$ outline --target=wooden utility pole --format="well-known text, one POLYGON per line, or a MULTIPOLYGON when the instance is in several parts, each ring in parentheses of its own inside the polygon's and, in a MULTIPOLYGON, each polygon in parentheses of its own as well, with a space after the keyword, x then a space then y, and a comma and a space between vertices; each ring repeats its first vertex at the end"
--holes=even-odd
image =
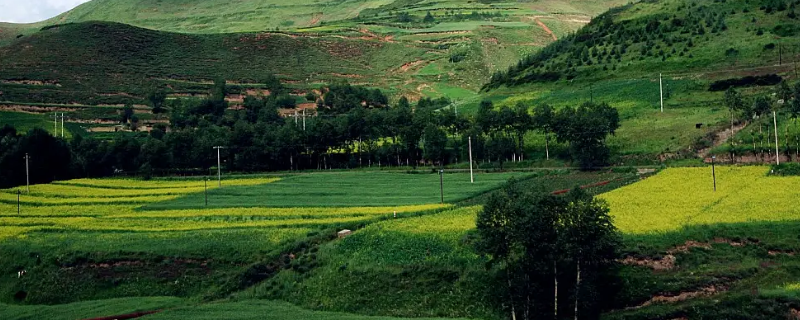
POLYGON ((30 157, 28 153, 26 153, 24 158, 26 162, 26 192, 29 193, 30 193, 30 187, 29 189, 30 184, 29 173, 29 163, 30 157))
POLYGON ((222 188, 221 187, 221 159, 220 150, 226 148, 222 146, 216 146, 212 148, 215 149, 216 149, 218 153, 218 187, 222 188))
POLYGON ((664 110, 664 106, 663 89, 662 74, 659 74, 660 93, 660 101, 661 111, 663 114, 664 110))
POLYGON ((472 150, 471 136, 469 137, 468 138, 469 152, 470 172, 470 177, 471 183, 474 183, 473 167, 473 163, 472 150))

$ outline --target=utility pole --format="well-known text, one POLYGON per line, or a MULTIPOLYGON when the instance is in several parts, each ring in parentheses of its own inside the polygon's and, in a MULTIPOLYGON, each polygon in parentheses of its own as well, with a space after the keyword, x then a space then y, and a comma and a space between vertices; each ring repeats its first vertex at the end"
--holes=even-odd
POLYGON ((222 146, 214 146, 216 147, 212 147, 217 150, 218 154, 218 185, 221 189, 221 155, 220 150, 226 148, 222 146))
POLYGON ((444 204, 443 191, 443 178, 444 170, 442 169, 439 170, 440 180, 440 190, 441 200, 441 204, 444 204))
POLYGON ((660 93, 660 101, 661 111, 663 114, 664 110, 664 104, 663 91, 663 87, 662 74, 659 74, 660 93))
POLYGON ((26 165, 26 192, 29 193, 30 193, 30 187, 29 189, 30 184, 29 173, 29 163, 30 157, 28 153, 26 153, 24 159, 25 157, 26 165))
POLYGON ((778 132, 777 121, 776 112, 777 111, 773 110, 774 128, 775 135, 776 155, 776 164, 780 166, 779 142, 778 141, 778 132))
POLYGON ((474 183, 473 167, 473 163, 472 150, 471 136, 469 137, 468 138, 469 152, 470 172, 470 177, 471 183, 474 183))
POLYGON ((61 131, 61 137, 64 138, 64 113, 61 113, 61 126, 62 124, 61 131))
POLYGON ((306 111, 307 110, 303 109, 303 131, 306 131, 306 111))
POLYGON ((298 112, 299 111, 295 110, 295 122, 297 128, 298 125, 298 112))
POLYGON ((712 170, 713 184, 714 192, 716 192, 717 188, 716 189, 716 184, 715 167, 715 162, 716 156, 712 156, 712 170))
POLYGON ((53 136, 55 137, 57 136, 58 128, 58 113, 54 113, 54 115, 52 116, 54 119, 54 127, 53 136))

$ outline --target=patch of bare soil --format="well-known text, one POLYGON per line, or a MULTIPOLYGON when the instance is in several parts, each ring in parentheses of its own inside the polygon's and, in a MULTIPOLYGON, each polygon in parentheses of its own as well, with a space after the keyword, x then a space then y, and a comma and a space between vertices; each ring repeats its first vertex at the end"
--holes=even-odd
POLYGON ((737 133, 742 130, 746 127, 747 123, 742 123, 737 125, 732 128, 729 127, 724 130, 717 133, 714 139, 713 146, 704 149, 698 150, 698 155, 702 158, 706 159, 710 164, 711 160, 709 157, 710 150, 721 145, 725 143, 732 137, 737 133))
POLYGON ((557 41, 558 40, 557 36, 553 33, 551 29, 537 18, 534 18, 535 22, 548 34, 552 37, 553 41, 557 41))
POLYGON ((472 32, 470 31, 444 31, 442 32, 432 32, 416 33, 413 35, 418 36, 437 35, 454 35, 465 34, 469 34, 472 32))
POLYGON ((23 85, 44 86, 52 86, 61 87, 61 84, 54 80, 29 80, 21 79, 19 80, 0 80, 0 84, 12 84, 23 85))
POLYGON ((650 268, 656 271, 671 270, 675 268, 676 256, 669 254, 659 259, 643 258, 627 257, 621 261, 622 264, 629 265, 641 266, 650 268))
POLYGON ((271 94, 270 90, 262 89, 247 89, 246 91, 246 95, 251 96, 267 96, 271 95, 271 94))
POLYGON ((411 69, 420 65, 426 62, 425 60, 416 60, 418 61, 409 62, 404 64, 400 67, 400 71, 403 72, 407 72, 411 69))
POLYGON ((37 114, 41 114, 55 112, 73 112, 78 110, 77 108, 59 107, 44 107, 24 105, 17 105, 10 104, 6 105, 0 105, 0 110, 5 111, 10 111, 26 113, 37 114))
POLYGON ((98 278, 104 278, 108 279, 123 276, 134 273, 151 273, 160 278, 169 279, 174 279, 187 271, 199 272, 203 274, 211 274, 211 269, 210 265, 214 260, 178 259, 169 259, 158 262, 142 260, 121 260, 98 262, 86 262, 70 266, 65 266, 60 269, 64 272, 83 274, 91 274, 98 278))
POLYGON ((630 256, 620 260, 620 263, 627 265, 648 267, 656 271, 664 271, 673 270, 676 265, 676 254, 683 253, 688 253, 691 249, 696 248, 707 250, 712 250, 712 244, 727 244, 736 247, 740 247, 757 242, 748 240, 739 241, 721 238, 715 238, 709 242, 701 242, 690 240, 687 241, 683 244, 670 249, 666 251, 666 255, 660 258, 638 257, 632 257, 630 256))
POLYGON ((323 12, 312 13, 312 17, 309 23, 309 26, 314 26, 318 24, 321 20, 323 18, 324 14, 323 12))
POLYGON ((104 317, 93 318, 84 320, 124 320, 140 318, 145 316, 150 315, 161 312, 161 310, 153 310, 155 311, 150 311, 138 312, 129 314, 112 316, 104 317))
POLYGON ((769 250, 768 253, 771 256, 777 256, 784 255, 792 257, 796 255, 798 253, 797 252, 790 250, 769 250))
POLYGON ((629 308, 627 309, 637 309, 649 306, 655 304, 672 303, 684 301, 690 299, 701 297, 714 295, 721 292, 727 291, 727 288, 723 286, 718 286, 712 285, 696 291, 682 292, 676 295, 660 295, 652 297, 651 299, 637 306, 629 308))

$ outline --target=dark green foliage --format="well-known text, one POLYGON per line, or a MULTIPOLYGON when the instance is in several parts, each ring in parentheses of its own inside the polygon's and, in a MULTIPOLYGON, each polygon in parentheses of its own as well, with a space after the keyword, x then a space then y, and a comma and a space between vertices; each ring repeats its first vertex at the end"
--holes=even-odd
POLYGON ((26 185, 26 153, 30 158, 29 162, 30 184, 46 183, 58 179, 66 179, 70 177, 71 165, 73 158, 67 141, 55 138, 49 133, 41 129, 36 128, 23 135, 16 132, 15 128, 5 125, 0 131, 0 169, 0 188, 7 188, 19 185, 26 185))
POLYGON ((800 176, 800 163, 793 163, 782 163, 779 165, 773 165, 770 174, 780 176, 800 176))
POLYGON ((710 84, 709 91, 724 91, 730 88, 757 86, 772 86, 782 82, 782 77, 775 74, 767 74, 769 75, 755 76, 748 76, 740 78, 735 78, 716 81, 710 84))
POLYGON ((435 19, 429 10, 423 19, 423 22, 426 23, 431 23, 435 22, 435 19))
MULTIPOLYGON (((411 50, 400 44, 383 43, 374 45, 364 45, 362 40, 330 38, 323 41, 305 37, 291 37, 281 34, 259 34, 253 33, 192 35, 154 31, 116 23, 89 22, 55 26, 0 48, 0 72, 4 80, 18 79, 42 81, 53 85, 28 86, 0 83, 4 101, 71 104, 76 102, 88 105, 109 104, 152 104, 147 95, 159 89, 168 93, 207 93, 211 87, 207 82, 222 78, 229 81, 245 83, 271 91, 280 86, 280 80, 267 74, 281 74, 284 80, 306 79, 313 74, 328 75, 346 70, 353 73, 368 76, 382 74, 382 69, 364 67, 387 64, 381 53, 389 50, 399 54, 411 50)), ((227 85, 227 90, 233 90, 236 85, 227 85)))
POLYGON ((620 121, 618 111, 605 103, 597 104, 587 102, 577 108, 563 108, 556 114, 554 122, 554 130, 559 141, 569 143, 572 156, 583 169, 590 169, 608 165, 610 153, 604 142, 608 135, 613 135, 619 127, 620 121))
POLYGON ((523 190, 512 180, 501 193, 491 196, 483 210, 478 216, 477 227, 480 238, 478 249, 492 258, 491 263, 496 269, 497 279, 494 285, 498 292, 498 307, 523 319, 553 318, 558 319, 572 319, 577 308, 579 318, 597 319, 603 309, 611 307, 608 303, 617 289, 613 264, 621 241, 618 232, 611 222, 606 205, 578 189, 563 197, 523 190))

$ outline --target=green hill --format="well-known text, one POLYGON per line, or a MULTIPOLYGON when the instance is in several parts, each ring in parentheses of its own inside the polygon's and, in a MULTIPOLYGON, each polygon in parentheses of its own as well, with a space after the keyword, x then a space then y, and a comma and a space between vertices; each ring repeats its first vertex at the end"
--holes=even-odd
MULTIPOLYGON (((623 125, 610 142, 624 158, 661 159, 695 157, 697 149, 709 146, 709 136, 729 122, 730 116, 722 102, 724 89, 711 91, 709 86, 716 81, 774 74, 789 81, 797 80, 796 62, 800 56, 796 1, 690 1, 665 0, 661 1, 644 1, 615 8, 599 16, 584 28, 523 59, 509 70, 496 73, 484 88, 485 95, 500 103, 511 105, 521 101, 535 105, 545 103, 556 106, 575 105, 590 100, 606 102, 619 109, 623 125), (664 112, 661 112, 660 74, 663 82, 664 112)), ((764 85, 743 85, 744 97, 773 92, 774 81, 764 85)), ((539 147, 544 150, 544 140, 539 147)))
POLYGON ((0 71, 3 75, 0 100, 20 102, 106 104, 141 103, 147 90, 156 84, 167 84, 177 93, 206 92, 211 80, 220 77, 232 82, 260 84, 270 74, 279 74, 288 82, 303 80, 323 82, 342 77, 377 77, 387 70, 426 54, 422 49, 384 42, 331 37, 299 36, 276 33, 193 35, 159 32, 115 23, 91 22, 52 27, 17 41, 12 45, 0 48, 0 71))
POLYGON ((50 24, 59 24, 72 22, 101 21, 119 22, 157 30, 191 33, 221 33, 262 31, 276 29, 296 29, 330 24, 360 17, 393 16, 400 12, 424 15, 426 11, 448 10, 463 11, 469 14, 471 10, 511 11, 515 14, 544 14, 548 12, 557 12, 561 14, 592 16, 603 12, 611 5, 625 3, 618 0, 595 0, 589 1, 563 0, 550 0, 527 3, 506 0, 492 1, 447 0, 443 1, 417 0, 302 0, 289 2, 274 0, 259 1, 253 0, 224 1, 220 0, 189 0, 171 1, 149 0, 93 0, 46 22, 50 24))
POLYGON ((573 0, 553 0, 520 3, 513 1, 474 2, 461 0, 433 1, 406 0, 388 1, 359 1, 299 3, 240 1, 233 4, 221 1, 184 1, 180 2, 95 0, 53 19, 34 24, 0 24, 0 100, 8 110, 17 105, 67 109, 73 118, 105 120, 113 117, 114 109, 90 110, 89 106, 118 107, 126 103, 143 105, 145 93, 156 85, 168 86, 174 95, 206 94, 213 78, 224 78, 233 83, 254 86, 268 74, 277 74, 285 84, 300 92, 342 80, 416 98, 424 96, 447 97, 462 104, 477 103, 479 99, 477 92, 491 73, 505 69, 523 57, 576 30, 605 9, 624 2, 620 0, 577 1, 573 0), (319 21, 280 23, 293 19, 310 19, 313 14, 319 21), (429 11, 434 21, 424 21, 429 11))

